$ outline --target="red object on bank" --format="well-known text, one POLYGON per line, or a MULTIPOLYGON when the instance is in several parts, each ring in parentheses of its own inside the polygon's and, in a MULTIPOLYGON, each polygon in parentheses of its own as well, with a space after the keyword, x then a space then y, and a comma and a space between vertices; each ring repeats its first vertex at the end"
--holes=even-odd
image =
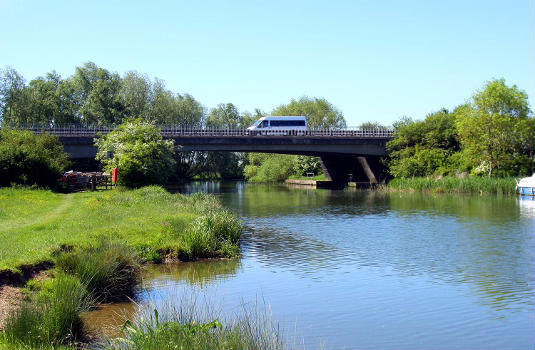
POLYGON ((112 183, 117 183, 117 168, 112 168, 112 183))

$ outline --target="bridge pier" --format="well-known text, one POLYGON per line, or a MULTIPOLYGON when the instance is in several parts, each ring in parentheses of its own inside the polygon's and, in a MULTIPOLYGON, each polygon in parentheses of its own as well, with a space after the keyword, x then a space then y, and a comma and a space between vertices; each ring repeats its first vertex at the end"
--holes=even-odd
POLYGON ((379 157, 349 156, 339 156, 328 155, 320 157, 322 168, 325 175, 328 179, 336 183, 343 184, 351 181, 354 182, 366 182, 372 184, 376 184, 385 177, 384 171, 384 167, 381 163, 379 157))

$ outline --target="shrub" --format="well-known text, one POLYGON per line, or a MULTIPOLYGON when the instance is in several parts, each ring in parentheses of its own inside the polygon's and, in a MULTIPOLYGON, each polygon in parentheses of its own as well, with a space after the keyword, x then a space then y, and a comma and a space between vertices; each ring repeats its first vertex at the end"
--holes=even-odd
POLYGON ((128 121, 120 125, 113 131, 95 140, 98 150, 96 158, 102 162, 108 171, 115 166, 118 170, 118 182, 128 187, 139 187, 152 184, 164 184, 175 164, 173 156, 173 140, 163 140, 158 129, 153 124, 139 120, 128 121), (110 160, 107 152, 112 152, 113 156, 110 160))
POLYGON ((34 185, 49 187, 55 187, 58 178, 68 164, 68 157, 59 141, 57 137, 47 134, 41 134, 37 135, 29 131, 16 130, 3 127, 0 130, 0 187, 13 184, 34 185))
POLYGON ((140 267, 136 253, 131 249, 120 243, 101 242, 97 247, 69 252, 59 255, 56 259, 56 264, 58 268, 65 272, 77 276, 87 287, 87 289, 94 299, 99 302, 108 302, 124 300, 128 297, 133 297, 139 279, 140 267))

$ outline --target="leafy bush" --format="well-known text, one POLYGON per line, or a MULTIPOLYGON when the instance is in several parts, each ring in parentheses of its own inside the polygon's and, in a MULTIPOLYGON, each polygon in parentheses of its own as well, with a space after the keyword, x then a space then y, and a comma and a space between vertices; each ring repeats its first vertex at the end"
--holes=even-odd
POLYGON ((81 312, 87 310, 90 303, 86 288, 77 277, 59 273, 56 278, 45 284, 34 302, 26 302, 8 317, 4 326, 3 339, 7 344, 22 345, 32 348, 55 346, 63 344, 73 344, 82 337, 82 321, 79 316, 81 312))
POLYGON ((68 157, 57 137, 47 134, 35 134, 29 131, 25 131, 10 129, 3 127, 0 130, 0 187, 4 186, 8 186, 12 184, 33 185, 48 187, 55 187, 58 178, 68 164, 68 157))
POLYGON ((152 184, 164 184, 174 167, 175 163, 173 156, 173 140, 163 140, 158 129, 152 124, 138 119, 131 121, 127 121, 119 126, 113 131, 95 140, 98 150, 96 158, 102 162, 108 171, 115 167, 118 169, 118 183, 129 187, 139 187, 152 184), (109 152, 113 154, 112 158, 108 158, 109 152))
POLYGON ((58 268, 67 273, 77 276, 87 287, 87 289, 94 299, 100 302, 108 302, 124 300, 128 297, 133 297, 136 286, 139 279, 140 267, 136 253, 131 249, 119 243, 101 242, 97 247, 69 252, 59 255, 56 259, 56 264, 58 268))

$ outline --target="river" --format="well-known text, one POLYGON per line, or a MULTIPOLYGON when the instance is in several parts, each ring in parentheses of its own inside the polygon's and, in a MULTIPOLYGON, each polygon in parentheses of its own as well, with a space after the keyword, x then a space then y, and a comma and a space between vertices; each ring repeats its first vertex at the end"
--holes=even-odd
MULTIPOLYGON (((209 261, 154 267, 147 274, 138 297, 139 301, 165 299, 192 286, 218 300, 222 309, 231 314, 243 304, 259 301, 268 305, 274 319, 299 348, 349 348, 372 349, 407 348, 533 349, 535 343, 535 201, 520 200, 516 197, 387 193, 349 189, 338 191, 236 182, 197 182, 186 185, 181 191, 188 193, 201 191, 215 193, 225 205, 243 220, 246 230, 241 242, 242 256, 239 260, 209 261)), ((119 305, 95 315, 107 320, 110 312, 130 305, 119 305)))

